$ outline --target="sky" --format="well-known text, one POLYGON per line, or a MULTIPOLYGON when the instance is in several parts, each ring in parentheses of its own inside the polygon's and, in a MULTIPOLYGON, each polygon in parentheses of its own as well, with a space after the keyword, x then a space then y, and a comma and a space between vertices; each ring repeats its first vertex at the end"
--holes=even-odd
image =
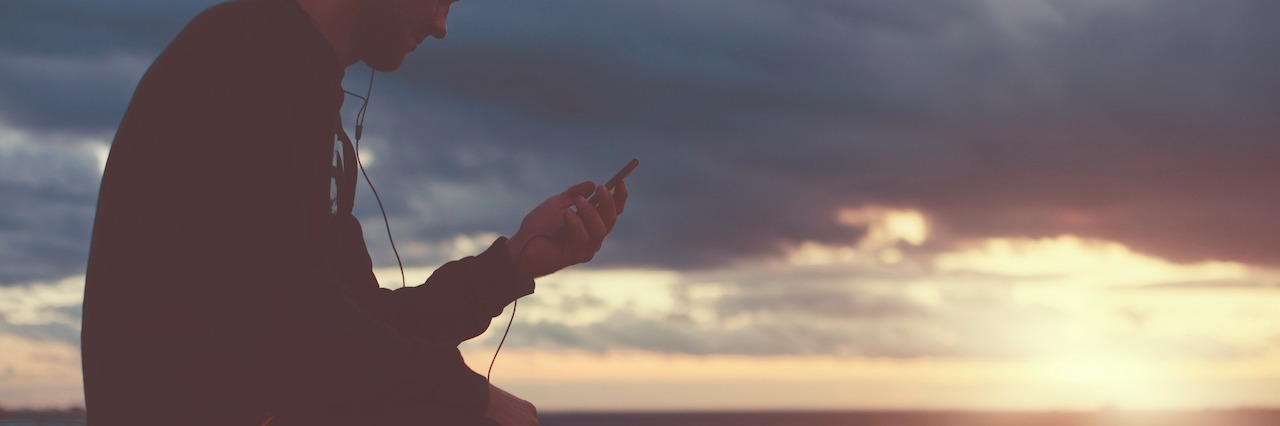
MULTIPOLYGON (((494 237, 512 234, 524 214, 544 198, 584 179, 602 182, 632 157, 640 157, 626 211, 595 260, 538 280, 536 293, 523 300, 493 372, 493 382, 547 410, 867 409, 981 409, 1214 408, 1280 405, 1280 195, 1280 25, 1280 3, 1269 0, 949 0, 904 2, 855 0, 723 1, 468 0, 454 5, 446 40, 427 40, 397 72, 376 76, 360 155, 380 191, 411 283, 421 282, 441 263, 482 251, 494 237)), ((188 20, 216 1, 119 0, 0 1, 0 211, 0 406, 82 404, 79 340, 83 280, 98 186, 115 129, 144 70, 188 20)), ((383 287, 400 287, 399 273, 371 194, 362 186, 356 208, 383 287)), ((486 369, 511 310, 461 349, 474 370, 486 369)), ((349 67, 343 86, 358 92, 368 81, 367 67, 349 67)), ((355 98, 348 100, 343 117, 353 123, 355 98)))

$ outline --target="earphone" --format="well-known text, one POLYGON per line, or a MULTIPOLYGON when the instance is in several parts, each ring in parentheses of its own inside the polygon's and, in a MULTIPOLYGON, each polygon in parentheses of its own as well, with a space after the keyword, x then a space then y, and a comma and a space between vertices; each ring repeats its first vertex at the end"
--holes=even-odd
MULTIPOLYGON (((363 125, 366 115, 370 98, 375 70, 371 69, 369 82, 366 95, 362 96, 344 89, 345 93, 360 99, 364 102, 357 113, 355 130, 354 153, 357 166, 374 195, 384 220, 384 223, 388 238, 399 267, 402 280, 402 289, 406 286, 407 282, 403 265, 394 241, 386 212, 379 195, 368 175, 359 157, 359 142, 362 136, 363 125)), ((501 340, 495 351, 486 375, 486 382, 489 383, 494 364, 514 321, 514 317, 518 306, 518 299, 513 301, 512 311, 508 324, 501 340)), ((516 255, 517 260, 528 244, 540 237, 547 238, 541 234, 529 239, 516 255)), ((339 137, 346 139, 347 137, 344 131, 339 131, 339 137)))
MULTIPOLYGON (((357 165, 366 182, 374 195, 384 220, 385 228, 394 254, 398 264, 402 280, 402 289, 406 286, 407 282, 402 261, 398 253, 390 227, 388 218, 380 198, 380 196, 369 177, 360 159, 358 146, 362 136, 363 125, 367 110, 372 87, 375 70, 371 69, 369 82, 366 94, 364 97, 344 89, 345 93, 361 99, 363 103, 357 114, 356 120, 354 150, 357 165)), ((344 132, 341 136, 345 137, 344 132)))

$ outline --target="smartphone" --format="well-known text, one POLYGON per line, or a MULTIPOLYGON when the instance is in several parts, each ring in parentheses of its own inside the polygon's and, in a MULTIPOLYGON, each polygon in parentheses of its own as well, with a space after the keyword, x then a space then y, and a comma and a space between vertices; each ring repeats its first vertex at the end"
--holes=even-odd
MULTIPOLYGON (((616 174, 605 184, 607 190, 612 191, 639 165, 639 158, 633 158, 616 174)), ((594 192, 588 200, 588 203, 595 204, 595 194, 594 192)))

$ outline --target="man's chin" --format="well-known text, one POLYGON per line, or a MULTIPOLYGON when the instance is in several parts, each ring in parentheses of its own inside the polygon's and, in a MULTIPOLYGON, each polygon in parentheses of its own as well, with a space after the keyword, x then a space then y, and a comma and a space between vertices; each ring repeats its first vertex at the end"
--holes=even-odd
POLYGON ((379 72, 391 72, 396 70, 401 67, 405 58, 405 54, 392 54, 390 55, 379 55, 364 58, 363 62, 371 68, 379 72))

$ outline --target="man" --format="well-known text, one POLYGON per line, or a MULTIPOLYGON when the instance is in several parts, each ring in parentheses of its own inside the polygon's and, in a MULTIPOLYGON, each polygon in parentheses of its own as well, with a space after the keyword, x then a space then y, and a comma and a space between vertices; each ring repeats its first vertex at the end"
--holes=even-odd
POLYGON ((91 425, 208 425, 487 424, 537 424, 534 406, 492 386, 463 363, 456 344, 481 334, 510 301, 533 292, 533 279, 591 259, 626 203, 625 184, 613 193, 586 181, 534 207, 511 238, 500 238, 485 252, 441 266, 424 285, 392 291, 377 286, 358 221, 351 215, 355 186, 354 151, 340 124, 343 69, 361 60, 380 72, 398 69, 406 54, 428 37, 444 38, 452 0, 238 0, 213 7, 194 19, 156 60, 141 81, 118 130, 103 179, 88 266, 82 341, 87 410, 91 425))

